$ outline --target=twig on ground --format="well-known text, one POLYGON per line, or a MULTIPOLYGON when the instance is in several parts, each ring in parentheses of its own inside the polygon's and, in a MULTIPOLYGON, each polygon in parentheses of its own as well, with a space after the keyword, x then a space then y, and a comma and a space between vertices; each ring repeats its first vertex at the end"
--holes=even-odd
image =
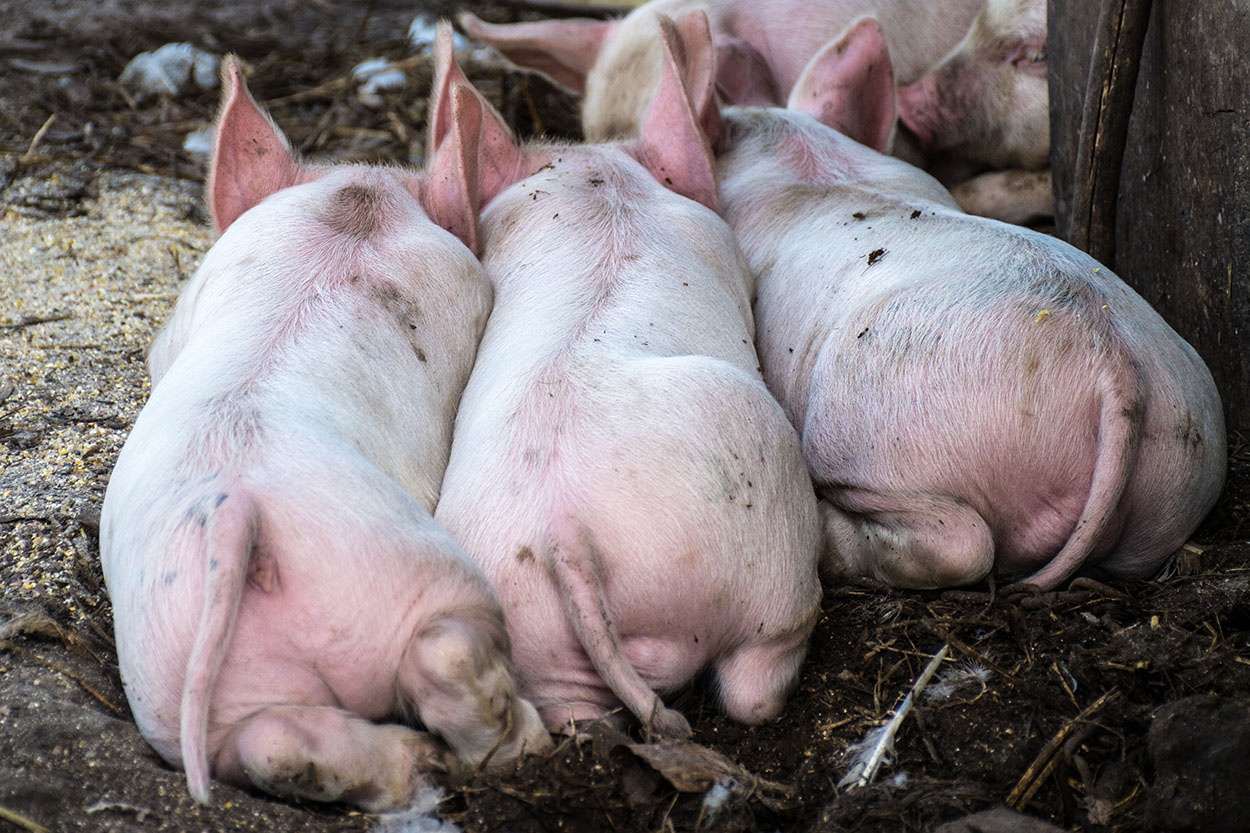
POLYGON ((1062 727, 1043 748, 1008 795, 1005 804, 1018 811, 1022 811, 1028 804, 1057 762, 1056 754, 1070 734, 1096 712, 1119 695, 1119 690, 1114 688, 1105 693, 1062 727))
POLYGON ((934 655, 886 724, 870 732, 863 744, 865 754, 861 752, 837 786, 841 789, 854 789, 869 784, 893 747, 894 738, 919 693, 924 689, 949 651, 949 644, 943 644, 942 648, 934 655))
POLYGON ((19 161, 23 165, 28 164, 34 160, 35 150, 56 119, 56 113, 51 113, 34 135, 26 151, 19 161))
POLYGON ((30 819, 0 805, 0 819, 8 822, 32 833, 49 833, 48 829, 30 819))
POLYGON ((24 315, 17 321, 13 323, 0 324, 0 329, 16 329, 39 324, 59 321, 71 318, 73 314, 67 313, 55 313, 48 315, 24 315))
POLYGON ((125 712, 87 682, 79 675, 54 662, 18 645, 8 642, 3 642, 4 646, 33 659, 62 674, 77 683, 85 691, 119 717, 124 716, 125 712))

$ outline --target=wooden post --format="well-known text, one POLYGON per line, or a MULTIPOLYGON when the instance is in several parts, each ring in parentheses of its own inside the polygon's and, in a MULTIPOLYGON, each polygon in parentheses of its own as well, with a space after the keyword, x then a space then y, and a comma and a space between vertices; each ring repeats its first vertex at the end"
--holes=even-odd
POLYGON ((1129 15, 1152 6, 1139 0, 1049 0, 1049 57, 1052 116, 1052 164, 1055 178, 1058 233, 1073 242, 1093 251, 1149 301, 1177 331, 1195 347, 1211 369, 1223 399, 1228 429, 1250 436, 1250 76, 1243 45, 1250 40, 1250 0, 1155 0, 1145 29, 1120 162, 1116 162, 1115 107, 1125 104, 1128 70, 1123 56, 1133 52, 1134 21, 1115 17, 1120 7, 1129 15))

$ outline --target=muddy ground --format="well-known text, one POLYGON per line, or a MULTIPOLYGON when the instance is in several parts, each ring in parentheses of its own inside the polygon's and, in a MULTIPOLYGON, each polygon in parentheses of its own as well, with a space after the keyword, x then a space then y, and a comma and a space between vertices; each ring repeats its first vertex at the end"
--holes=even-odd
MULTIPOLYGON (((184 136, 212 120, 215 92, 142 99, 115 81, 133 54, 185 40, 218 54, 235 50, 249 63, 252 90, 304 152, 333 159, 418 160, 429 65, 403 43, 416 3, 320 0, 45 0, 0 2, 0 368, 0 830, 349 831, 372 829, 379 819, 343 807, 297 806, 218 784, 211 808, 194 804, 179 773, 164 765, 136 734, 121 688, 98 557, 98 518, 108 471, 146 394, 142 352, 212 238, 200 201, 203 160, 182 150, 184 136), (348 75, 357 61, 377 55, 402 60, 409 81, 373 107, 360 102, 348 75)), ((1244 786, 1250 661, 1250 452, 1233 436, 1229 487, 1207 523, 1159 578, 1109 586, 1083 581, 1054 594, 1005 593, 989 584, 948 592, 900 592, 865 585, 829 588, 801 682, 781 720, 765 727, 740 727, 717 714, 697 684, 674 700, 693 723, 706 765, 673 770, 653 748, 601 730, 504 775, 448 785, 439 815, 468 831, 929 830, 974 811, 1006 805, 1072 830, 1241 830, 1250 826, 1244 786), (849 746, 882 722, 944 643, 951 652, 898 736, 895 758, 874 785, 839 791, 849 746)), ((539 80, 511 74, 483 54, 471 53, 465 68, 523 134, 576 135, 575 102, 539 80)), ((508 4, 464 4, 497 21, 525 13, 508 4)))

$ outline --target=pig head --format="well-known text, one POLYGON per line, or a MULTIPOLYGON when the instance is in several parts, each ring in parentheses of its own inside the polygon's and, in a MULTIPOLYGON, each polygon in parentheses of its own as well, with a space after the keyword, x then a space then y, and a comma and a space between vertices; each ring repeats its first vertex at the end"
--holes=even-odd
POLYGON ((1150 576, 1192 533, 1219 495, 1227 461, 1220 399, 1203 361, 1142 298, 1102 265, 1058 239, 961 212, 935 180, 838 132, 849 129, 870 143, 889 129, 890 108, 877 108, 879 124, 862 124, 863 100, 888 101, 893 90, 884 38, 874 21, 866 18, 812 59, 789 99, 790 109, 728 108, 721 125, 706 117, 718 139, 721 207, 759 281, 756 306, 757 344, 765 378, 800 432, 806 459, 820 496, 826 539, 824 566, 831 576, 868 575, 901 587, 938 587, 973 582, 993 571, 1051 588, 1081 570, 1123 578, 1150 576))
POLYGON ((101 514, 101 558, 114 612, 117 650, 125 689, 141 733, 168 762, 185 768, 191 794, 207 803, 210 777, 286 796, 351 802, 370 810, 391 809, 410 801, 426 773, 462 765, 499 764, 551 743, 533 707, 515 694, 502 611, 483 574, 431 515, 449 450, 455 402, 466 380, 490 304, 490 289, 467 243, 476 235, 474 136, 456 137, 422 172, 367 166, 305 166, 249 95, 236 62, 227 60, 209 190, 213 215, 222 234, 189 283, 152 352, 153 390, 115 464, 101 514), (399 723, 416 719, 450 747, 399 723))
POLYGON ((688 721, 658 697, 688 683, 707 667, 714 672, 720 704, 734 719, 757 723, 777 716, 796 678, 821 599, 815 565, 819 531, 814 496, 794 432, 759 377, 752 342, 749 277, 728 228, 709 207, 717 201, 710 152, 696 114, 712 101, 710 63, 687 64, 688 54, 710 55, 711 36, 704 24, 686 32, 687 50, 676 49, 678 27, 663 20, 664 71, 638 139, 611 145, 542 144, 517 147, 500 119, 466 82, 451 56, 449 31, 437 41, 439 89, 431 114, 432 147, 455 118, 444 110, 450 100, 483 134, 483 264, 495 288, 495 302, 461 406, 437 517, 482 565, 504 605, 520 689, 552 729, 613 713, 623 705, 651 735, 688 736, 688 721))
POLYGON ((1049 170, 1049 103, 1047 69, 1047 20, 1045 0, 988 0, 961 43, 919 79, 902 85, 898 92, 899 119, 930 157, 929 169, 941 173, 963 208, 971 212, 1019 223, 1054 216, 1053 195, 1049 170), (1006 174, 976 176, 986 170, 1010 172, 1006 174))

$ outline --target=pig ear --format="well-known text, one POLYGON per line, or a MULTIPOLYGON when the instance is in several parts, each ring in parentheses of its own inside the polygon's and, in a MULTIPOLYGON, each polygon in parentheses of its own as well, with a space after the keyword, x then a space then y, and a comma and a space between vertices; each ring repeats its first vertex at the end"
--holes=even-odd
POLYGON ((437 24, 433 53, 434 61, 434 76, 428 108, 427 154, 433 153, 440 145, 451 128, 451 112, 450 89, 454 83, 470 83, 455 59, 453 34, 450 23, 444 20, 437 24))
POLYGON ((296 184, 301 180, 303 170, 287 140, 269 116, 259 108, 246 86, 237 59, 229 55, 223 63, 222 76, 223 97, 213 145, 208 182, 209 206, 218 232, 223 232, 243 213, 274 192, 296 184))
POLYGON ((427 176, 422 191, 422 203, 433 221, 460 237, 475 254, 480 253, 479 209, 520 176, 521 153, 502 119, 470 83, 456 81, 445 93, 448 127, 442 142, 427 158, 427 176))
POLYGON ((896 117, 895 88, 892 66, 886 42, 877 21, 871 17, 863 17, 850 25, 842 36, 828 43, 809 60, 789 97, 788 108, 806 113, 826 125, 878 151, 887 152, 892 143, 896 117))
POLYGON ((718 92, 727 104, 749 106, 779 106, 782 102, 771 68, 756 47, 748 41, 728 35, 718 35, 715 40, 717 72, 716 80, 718 92))
POLYGON ((619 25, 619 21, 603 21, 576 19, 506 24, 489 24, 467 11, 458 16, 459 24, 471 38, 490 44, 517 66, 535 70, 570 92, 584 94, 586 78, 607 40, 619 25))
POLYGON ((675 192, 715 209, 717 204, 715 175, 710 143, 716 140, 720 122, 714 94, 715 58, 706 15, 699 11, 683 17, 681 29, 666 17, 659 17, 664 54, 664 65, 660 82, 644 121, 638 145, 639 158, 657 180, 675 192))

